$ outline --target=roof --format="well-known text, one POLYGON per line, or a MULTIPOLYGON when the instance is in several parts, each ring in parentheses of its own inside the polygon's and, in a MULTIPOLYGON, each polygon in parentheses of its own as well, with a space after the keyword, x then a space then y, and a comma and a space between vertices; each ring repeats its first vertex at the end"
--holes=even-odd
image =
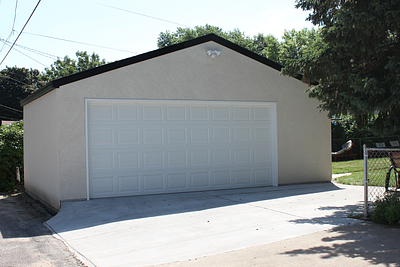
POLYGON ((204 36, 177 44, 166 47, 121 60, 84 71, 51 81, 43 87, 34 92, 25 99, 21 101, 21 105, 23 106, 37 99, 51 91, 63 85, 75 82, 87 78, 110 71, 147 60, 161 56, 187 48, 211 41, 219 44, 257 61, 281 72, 282 65, 254 53, 227 40, 214 34, 209 34, 204 36))

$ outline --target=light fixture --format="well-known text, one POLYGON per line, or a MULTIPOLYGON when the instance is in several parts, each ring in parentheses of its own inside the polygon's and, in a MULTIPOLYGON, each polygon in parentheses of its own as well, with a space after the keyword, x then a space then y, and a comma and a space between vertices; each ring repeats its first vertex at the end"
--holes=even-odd
POLYGON ((208 56, 211 56, 211 58, 216 58, 214 57, 220 56, 221 52, 222 51, 212 50, 208 50, 207 53, 208 56))

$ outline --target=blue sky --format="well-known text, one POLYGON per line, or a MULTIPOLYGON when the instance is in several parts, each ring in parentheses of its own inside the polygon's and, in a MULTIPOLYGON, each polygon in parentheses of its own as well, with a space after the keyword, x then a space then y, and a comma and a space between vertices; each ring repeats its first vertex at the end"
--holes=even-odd
MULTIPOLYGON (((114 61, 157 49, 157 38, 160 32, 175 31, 177 27, 191 27, 208 24, 219 27, 226 31, 238 28, 248 36, 252 36, 258 33, 272 34, 279 39, 285 30, 308 28, 314 27, 311 23, 305 20, 309 13, 294 8, 295 0, 254 0, 250 2, 238 1, 216 0, 212 1, 207 0, 199 1, 177 0, 164 1, 158 0, 137 1, 121 0, 42 0, 17 42, 15 47, 1 65, 0 69, 10 66, 33 68, 43 71, 45 66, 49 66, 59 57, 69 56, 74 58, 76 50, 82 51, 95 52, 108 61, 114 61), (61 41, 53 38, 69 40, 76 42, 61 41)), ((10 47, 2 42, 10 36, 9 43, 14 42, 39 0, 0 0, 0 50, 0 62, 4 58, 10 47)))

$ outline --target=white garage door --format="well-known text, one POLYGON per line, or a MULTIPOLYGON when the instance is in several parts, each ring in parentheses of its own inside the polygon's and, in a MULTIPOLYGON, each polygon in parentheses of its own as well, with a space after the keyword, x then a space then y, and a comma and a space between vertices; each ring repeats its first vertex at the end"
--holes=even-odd
POLYGON ((130 100, 123 101, 103 100, 87 100, 87 123, 88 185, 90 198, 208 190, 218 189, 276 185, 276 103, 254 102, 188 101, 164 101, 130 100))

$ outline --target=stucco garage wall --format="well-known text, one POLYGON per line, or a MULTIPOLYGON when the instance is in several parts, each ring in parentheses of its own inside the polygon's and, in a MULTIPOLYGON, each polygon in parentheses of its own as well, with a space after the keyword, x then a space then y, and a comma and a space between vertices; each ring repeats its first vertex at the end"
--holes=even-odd
POLYGON ((58 90, 57 106, 61 112, 59 118, 63 123, 59 125, 59 146, 63 148, 59 155, 60 200, 86 198, 86 168, 85 99, 152 99, 242 101, 256 101, 277 102, 278 170, 278 184, 320 181, 329 181, 331 177, 330 156, 330 121, 324 113, 319 113, 317 107, 318 101, 308 98, 305 93, 306 85, 293 78, 281 76, 278 71, 216 43, 209 42, 178 51, 62 86, 58 90), (209 49, 221 51, 221 56, 213 59, 205 55, 209 49))
POLYGON ((53 91, 40 98, 24 106, 24 160, 25 188, 31 193, 40 198, 45 202, 50 205, 57 208, 59 207, 59 188, 58 153, 58 131, 59 125, 57 101, 57 91, 53 91))

